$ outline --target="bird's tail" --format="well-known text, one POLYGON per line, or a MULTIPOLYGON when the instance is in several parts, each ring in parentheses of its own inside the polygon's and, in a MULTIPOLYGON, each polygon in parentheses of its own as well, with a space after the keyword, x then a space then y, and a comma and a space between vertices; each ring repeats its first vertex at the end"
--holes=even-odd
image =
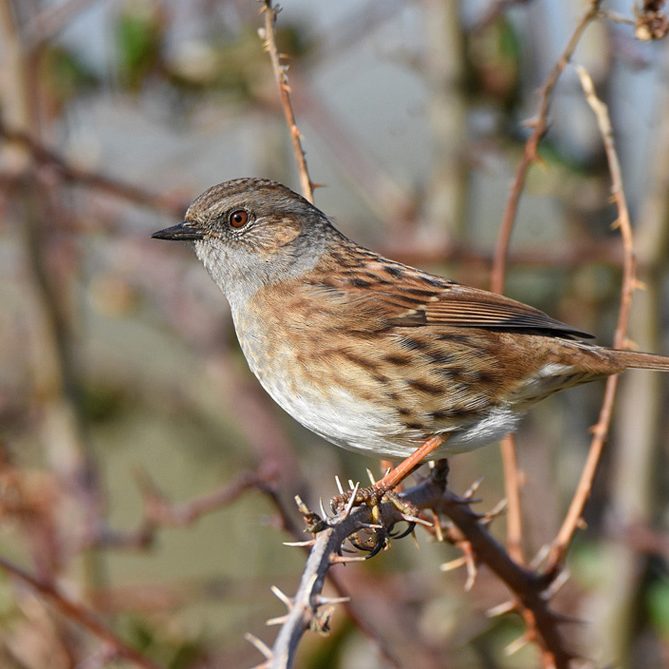
POLYGON ((646 369, 669 372, 669 357, 654 354, 639 352, 615 350, 616 361, 628 368, 646 369))

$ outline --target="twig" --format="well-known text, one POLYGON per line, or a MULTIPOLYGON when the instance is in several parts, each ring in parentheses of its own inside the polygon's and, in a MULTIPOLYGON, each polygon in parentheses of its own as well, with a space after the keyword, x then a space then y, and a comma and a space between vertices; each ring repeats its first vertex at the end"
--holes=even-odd
POLYGON ((74 16, 94 4, 95 0, 66 0, 59 4, 46 6, 34 16, 24 30, 24 40, 27 49, 34 50, 40 47, 53 38, 65 28, 72 20, 74 16))
MULTIPOLYGON (((550 72, 539 92, 539 109, 536 117, 532 122, 533 130, 525 145, 522 159, 517 168, 515 178, 507 201, 498 235, 491 274, 491 289, 495 292, 504 293, 508 251, 519 203, 530 166, 537 158, 538 145, 546 131, 552 94, 557 83, 588 25, 597 17, 601 0, 590 0, 588 8, 577 25, 562 53, 550 72)), ((515 442, 510 434, 502 441, 502 457, 504 466, 506 495, 509 503, 508 518, 508 541, 509 549, 516 559, 522 559, 522 511, 520 501, 521 476, 518 469, 515 442)))
POLYGON ((282 108, 290 132, 294 155, 296 160, 302 192, 305 198, 312 202, 314 198, 313 194, 314 186, 309 174, 307 163, 301 140, 301 134, 297 125, 292 104, 288 79, 286 72, 288 66, 282 65, 276 42, 274 29, 279 9, 274 7, 271 0, 265 0, 262 8, 265 23, 263 36, 265 49, 269 54, 275 78, 278 86, 282 108))
POLYGON ((41 580, 4 558, 0 556, 0 567, 12 576, 27 584, 46 598, 65 616, 85 628, 95 636, 113 648, 117 656, 124 658, 145 669, 161 669, 158 665, 135 649, 129 646, 114 632, 98 619, 94 612, 64 595, 54 584, 41 580))
MULTIPOLYGON (((635 263, 632 228, 623 186, 621 170, 614 142, 612 129, 607 107, 596 95, 591 77, 584 68, 579 66, 577 70, 586 99, 595 114, 604 146, 611 177, 611 188, 612 196, 617 208, 618 215, 615 225, 620 231, 624 253, 623 260, 623 270, 619 314, 613 341, 614 348, 625 348, 632 297, 636 286, 635 263)), ((547 564, 548 573, 559 569, 577 528, 590 493, 610 424, 618 382, 618 376, 611 376, 607 381, 604 398, 597 423, 593 429, 593 436, 587 458, 575 493, 563 523, 553 543, 547 564)))
POLYGON ((182 527, 191 525, 205 515, 221 509, 233 503, 246 492, 252 489, 257 489, 271 482, 269 477, 262 470, 243 472, 233 480, 211 492, 182 503, 172 503, 145 474, 141 474, 140 483, 144 498, 144 516, 137 529, 125 532, 112 530, 104 527, 100 528, 94 536, 87 537, 87 543, 83 548, 103 548, 146 549, 154 543, 158 530, 167 527, 182 527))
POLYGON ((586 28, 598 15, 601 0, 590 0, 588 9, 581 18, 562 53, 546 79, 539 92, 540 103, 537 116, 532 122, 533 130, 525 145, 523 156, 517 170, 506 205, 496 244, 491 280, 492 291, 501 293, 504 289, 507 257, 510 240, 517 213, 519 203, 529 168, 537 158, 538 145, 546 131, 552 93, 561 75, 572 56, 586 28))
POLYGON ((102 174, 72 165, 56 152, 45 146, 36 139, 26 132, 8 127, 0 118, 0 137, 9 142, 17 144, 29 152, 36 163, 46 165, 55 168, 61 177, 67 181, 82 185, 137 204, 166 212, 171 216, 180 216, 183 212, 184 208, 183 204, 168 196, 152 193, 134 185, 102 174))
POLYGON ((506 543, 510 556, 518 563, 524 563, 523 541, 523 522, 521 500, 522 474, 518 465, 516 445, 514 436, 509 434, 502 440, 501 445, 506 500, 508 504, 506 518, 507 525, 506 538, 506 543))
MULTIPOLYGON (((356 626, 377 648, 382 658, 392 667, 400 669, 401 665, 397 659, 392 654, 385 641, 371 625, 368 619, 360 614, 349 597, 348 591, 336 572, 328 571, 328 580, 339 596, 346 599, 343 604, 350 619, 356 626)), ((299 527, 288 509, 275 489, 273 485, 263 485, 259 487, 273 505, 279 515, 283 530, 290 534, 299 541, 305 536, 303 527, 299 527)))

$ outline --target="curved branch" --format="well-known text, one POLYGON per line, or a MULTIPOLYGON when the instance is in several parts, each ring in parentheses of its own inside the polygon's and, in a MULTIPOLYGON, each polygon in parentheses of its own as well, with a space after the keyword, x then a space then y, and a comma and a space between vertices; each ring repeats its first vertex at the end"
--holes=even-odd
MULTIPOLYGON (((607 107, 596 95, 592 80, 584 67, 578 67, 578 72, 586 99, 595 114, 603 142, 610 172, 612 196, 617 208, 618 218, 614 225, 620 230, 623 249, 623 276, 621 290, 619 314, 613 342, 615 348, 625 348, 632 297, 636 286, 636 275, 632 228, 623 186, 621 170, 613 138, 613 133, 607 107)), ((597 423, 593 429, 593 436, 584 468, 575 493, 563 523, 552 545, 547 565, 547 572, 551 573, 559 569, 582 516, 585 505, 590 495, 594 479, 609 430, 618 383, 618 376, 611 376, 607 380, 604 398, 597 423)))

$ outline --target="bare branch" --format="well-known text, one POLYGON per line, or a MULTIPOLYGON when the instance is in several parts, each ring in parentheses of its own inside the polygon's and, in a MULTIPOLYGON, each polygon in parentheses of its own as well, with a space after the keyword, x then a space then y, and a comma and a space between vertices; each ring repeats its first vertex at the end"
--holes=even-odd
POLYGON ((67 161, 55 151, 45 146, 29 134, 20 130, 9 128, 0 118, 0 137, 9 142, 19 145, 28 152, 35 163, 55 168, 60 176, 67 181, 82 185, 131 202, 165 212, 171 216, 179 216, 183 213, 184 205, 168 195, 153 193, 132 184, 92 171, 73 165, 67 161))
POLYGON ((116 655, 125 659, 144 669, 161 669, 158 665, 135 649, 129 646, 114 632, 97 618, 95 613, 83 605, 71 599, 65 595, 52 583, 41 580, 4 558, 0 556, 0 567, 10 575, 28 585, 49 600, 64 616, 85 628, 95 636, 114 649, 116 655))
MULTIPOLYGON (((507 260, 511 237, 517 214, 518 207, 530 166, 537 158, 538 145, 546 131, 552 94, 559 79, 589 24, 597 17, 601 0, 590 0, 589 5, 573 32, 565 48, 540 89, 538 114, 532 123, 533 130, 525 145, 522 159, 518 166, 513 184, 507 201, 498 235, 491 274, 491 291, 504 293, 507 260)), ((522 512, 520 499, 521 475, 518 469, 514 436, 509 435, 501 443, 506 495, 509 503, 508 520, 508 547, 515 559, 522 560, 522 512)))
POLYGON ((144 499, 144 516, 137 529, 125 532, 112 530, 105 527, 98 528, 97 534, 86 538, 88 542, 84 548, 104 548, 145 549, 152 545, 159 530, 166 527, 182 527, 191 525, 205 515, 221 509, 235 502, 248 490, 261 488, 272 480, 266 472, 259 470, 243 472, 233 480, 208 493, 183 503, 173 503, 163 494, 145 473, 140 474, 140 483, 144 499))
MULTIPOLYGON (((618 217, 614 225, 620 230, 624 254, 623 259, 623 274, 620 298, 619 314, 613 342, 615 348, 625 348, 627 331, 632 298, 636 285, 635 260, 631 222, 623 187, 622 174, 613 138, 613 133, 607 107, 596 95, 591 77, 583 67, 577 68, 586 99, 595 114, 604 145, 611 178, 611 188, 612 196, 617 208, 618 217)), ((609 430, 618 382, 618 376, 611 376, 607 381, 604 398, 597 423, 593 429, 593 435, 588 456, 575 493, 563 523, 553 543, 547 566, 549 572, 559 569, 582 516, 583 510, 591 492, 593 482, 609 430)))
POLYGON ((264 0, 263 8, 265 24, 263 37, 265 48, 270 57, 275 78, 278 86, 281 103, 291 137, 292 146, 298 169, 302 193, 311 203, 314 199, 313 192, 315 186, 310 177, 304 150, 302 146, 301 134, 297 125, 290 94, 290 88, 286 72, 287 66, 281 63, 281 57, 278 51, 274 29, 279 9, 274 7, 271 0, 264 0))

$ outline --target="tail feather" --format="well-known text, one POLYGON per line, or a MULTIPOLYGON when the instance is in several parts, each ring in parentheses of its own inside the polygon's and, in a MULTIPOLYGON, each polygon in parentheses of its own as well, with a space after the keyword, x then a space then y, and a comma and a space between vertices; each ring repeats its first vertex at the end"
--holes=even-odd
POLYGON ((639 352, 615 350, 616 360, 627 368, 647 369, 660 371, 669 372, 669 357, 654 354, 639 352))

